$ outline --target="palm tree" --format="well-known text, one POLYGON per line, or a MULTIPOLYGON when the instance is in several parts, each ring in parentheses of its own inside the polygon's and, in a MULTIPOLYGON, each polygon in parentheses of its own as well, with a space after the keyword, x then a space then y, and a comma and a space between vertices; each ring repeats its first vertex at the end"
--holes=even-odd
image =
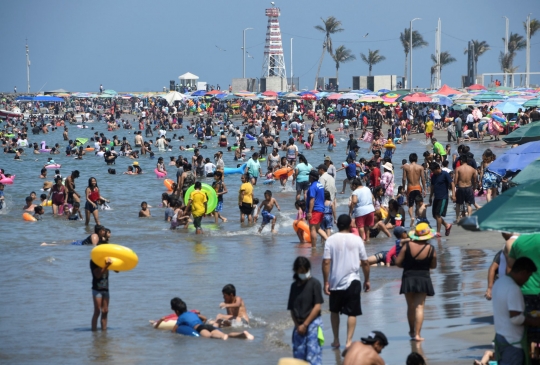
POLYGON ((361 58, 363 62, 367 64, 369 67, 369 76, 371 76, 372 67, 378 63, 382 62, 386 59, 385 56, 379 54, 379 50, 376 50, 372 51, 368 48, 368 55, 366 58, 366 54, 360 53, 361 58))
MULTIPOLYGON (((513 66, 513 62, 515 58, 517 51, 523 50, 526 46, 526 42, 525 37, 516 33, 510 33, 508 44, 508 54, 504 58, 504 64, 507 71, 503 70, 503 72, 512 73, 516 71, 518 68, 513 66), (512 70, 512 72, 509 71, 512 70)), ((499 60, 501 64, 501 68, 503 67, 503 63, 500 55, 499 60)), ((510 75, 510 81, 512 81, 512 75, 510 75)), ((503 42, 506 40, 503 36, 503 42)))
MULTIPOLYGON (((489 44, 485 41, 473 40, 472 41, 474 52, 475 71, 477 68, 478 58, 481 56, 490 49, 490 48, 489 44)), ((464 54, 468 54, 468 49, 464 50, 464 54)))
POLYGON ((331 35, 341 32, 345 29, 341 28, 342 23, 333 16, 329 16, 326 20, 322 18, 323 26, 317 24, 314 28, 326 34, 322 46, 322 52, 316 76, 315 83, 315 90, 317 87, 317 83, 325 52, 326 50, 331 56, 333 53, 333 51, 331 35))
MULTIPOLYGON (((531 19, 530 22, 530 37, 531 39, 540 28, 540 21, 537 19, 531 19)), ((527 30, 527 22, 523 22, 525 33, 527 30)))
POLYGON ((334 54, 331 54, 331 56, 335 62, 336 68, 336 83, 338 87, 339 83, 338 71, 341 63, 345 63, 356 59, 356 57, 352 54, 350 50, 345 47, 346 46, 341 45, 335 50, 334 54))
POLYGON ((455 58, 451 56, 449 52, 445 51, 440 53, 440 64, 437 64, 437 60, 435 56, 432 53, 431 58, 434 63, 435 63, 435 67, 439 66, 440 68, 440 76, 442 79, 442 72, 443 66, 447 65, 451 63, 456 62, 455 58))
POLYGON ((513 73, 517 71, 519 67, 518 66, 514 67, 513 64, 514 55, 510 52, 506 54, 502 51, 501 50, 499 57, 499 61, 501 68, 502 71, 509 74, 509 84, 512 85, 513 83, 513 73))
MULTIPOLYGON (((400 33, 400 40, 403 46, 405 55, 404 78, 406 81, 407 77, 407 70, 408 58, 410 47, 410 38, 411 34, 410 32, 410 28, 404 28, 404 32, 400 33)), ((422 35, 417 31, 413 29, 412 36, 412 48, 414 49, 423 47, 428 45, 428 42, 424 41, 422 35)))

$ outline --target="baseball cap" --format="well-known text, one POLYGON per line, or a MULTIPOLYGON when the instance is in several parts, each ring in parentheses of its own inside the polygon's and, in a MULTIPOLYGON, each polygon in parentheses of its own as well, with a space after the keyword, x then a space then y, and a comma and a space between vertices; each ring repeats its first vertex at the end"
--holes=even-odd
POLYGON ((407 233, 407 231, 404 227, 400 226, 395 226, 393 232, 395 237, 398 238, 402 238, 400 237, 404 234, 402 233, 407 233))
POLYGON ((321 164, 316 168, 319 170, 327 171, 327 166, 323 164, 321 164))
POLYGON ((311 170, 309 174, 309 177, 313 178, 317 180, 319 179, 319 175, 317 171, 315 170, 311 170))
POLYGON ((361 341, 366 344, 373 344, 378 341, 378 343, 379 341, 384 348, 388 345, 388 341, 386 337, 382 332, 378 331, 371 331, 369 335, 365 338, 363 337, 362 336, 361 341))

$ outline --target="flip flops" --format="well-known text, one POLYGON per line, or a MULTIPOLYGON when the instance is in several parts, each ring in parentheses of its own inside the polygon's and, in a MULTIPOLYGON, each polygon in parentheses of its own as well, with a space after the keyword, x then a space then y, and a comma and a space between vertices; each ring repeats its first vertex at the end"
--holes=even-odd
POLYGON ((448 228, 445 228, 445 236, 449 236, 453 225, 451 224, 449 224, 448 228))

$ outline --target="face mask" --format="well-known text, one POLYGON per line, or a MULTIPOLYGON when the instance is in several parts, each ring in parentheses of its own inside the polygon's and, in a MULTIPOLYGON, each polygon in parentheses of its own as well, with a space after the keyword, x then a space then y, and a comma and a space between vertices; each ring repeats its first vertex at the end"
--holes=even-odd
POLYGON ((309 270, 307 273, 303 274, 298 274, 298 276, 300 280, 306 280, 310 278, 311 277, 310 272, 309 270))

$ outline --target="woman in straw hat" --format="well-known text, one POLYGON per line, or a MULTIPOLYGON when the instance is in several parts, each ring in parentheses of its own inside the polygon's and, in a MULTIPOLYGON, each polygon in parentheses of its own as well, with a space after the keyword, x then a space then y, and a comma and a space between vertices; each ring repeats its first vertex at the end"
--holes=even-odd
POLYGON ((400 294, 405 294, 407 305, 407 315, 409 326, 409 335, 412 341, 422 341, 424 340, 420 335, 424 317, 424 307, 426 296, 434 296, 434 291, 430 276, 430 269, 435 269, 437 264, 435 248, 427 241, 436 235, 435 231, 431 229, 427 223, 421 223, 416 226, 415 230, 409 232, 410 242, 406 243, 396 259, 396 266, 403 268, 402 282, 400 294))

